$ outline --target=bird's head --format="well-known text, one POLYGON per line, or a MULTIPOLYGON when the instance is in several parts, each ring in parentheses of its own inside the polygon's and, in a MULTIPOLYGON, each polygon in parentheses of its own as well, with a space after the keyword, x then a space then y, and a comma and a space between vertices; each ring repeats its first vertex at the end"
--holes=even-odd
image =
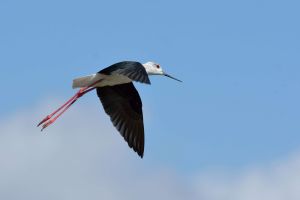
POLYGON ((148 62, 142 65, 145 67, 146 71, 149 75, 163 75, 178 81, 181 82, 182 82, 181 80, 177 79, 166 73, 165 73, 159 64, 152 62, 148 62))

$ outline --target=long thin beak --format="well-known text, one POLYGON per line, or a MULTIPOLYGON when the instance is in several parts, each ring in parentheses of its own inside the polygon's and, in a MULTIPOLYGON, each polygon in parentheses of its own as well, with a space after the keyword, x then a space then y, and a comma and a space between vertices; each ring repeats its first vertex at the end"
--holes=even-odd
POLYGON ((163 75, 168 77, 177 81, 182 82, 182 81, 166 73, 163 73, 163 75))

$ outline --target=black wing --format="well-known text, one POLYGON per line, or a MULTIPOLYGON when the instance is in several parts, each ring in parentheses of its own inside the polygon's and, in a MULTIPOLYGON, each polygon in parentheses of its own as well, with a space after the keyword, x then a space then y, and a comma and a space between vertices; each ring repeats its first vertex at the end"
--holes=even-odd
POLYGON ((142 157, 144 152, 144 129, 143 122, 142 103, 139 95, 137 91, 132 83, 120 84, 122 85, 109 86, 97 88, 97 94, 101 101, 105 112, 109 115, 111 120, 113 124, 121 134, 127 142, 130 147, 142 157))
POLYGON ((113 73, 117 73, 128 77, 132 80, 137 81, 142 83, 151 84, 147 73, 145 69, 141 63, 132 61, 124 61, 112 65, 98 72, 99 73, 103 74, 110 75, 113 73))

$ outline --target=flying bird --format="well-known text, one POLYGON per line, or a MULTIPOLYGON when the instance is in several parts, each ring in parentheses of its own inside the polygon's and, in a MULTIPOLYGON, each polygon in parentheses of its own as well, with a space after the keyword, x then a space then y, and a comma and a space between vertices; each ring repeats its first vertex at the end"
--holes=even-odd
POLYGON ((94 74, 87 76, 77 78, 73 80, 73 89, 80 88, 78 92, 60 107, 52 113, 46 116, 38 125, 38 126, 42 125, 42 130, 52 124, 73 104, 81 97, 87 93, 95 89, 105 111, 110 117, 110 119, 116 128, 124 138, 130 147, 142 158, 144 154, 144 130, 142 106, 142 102, 138 92, 132 82, 135 81, 147 84, 151 84, 149 79, 149 75, 162 75, 181 82, 181 81, 164 72, 158 63, 148 62, 144 64, 133 61, 124 61, 122 62, 116 63, 94 74))

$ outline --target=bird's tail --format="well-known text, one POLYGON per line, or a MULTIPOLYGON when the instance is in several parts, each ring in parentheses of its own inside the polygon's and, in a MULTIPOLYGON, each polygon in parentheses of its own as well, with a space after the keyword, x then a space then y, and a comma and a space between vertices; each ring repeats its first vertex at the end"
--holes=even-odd
POLYGON ((76 88, 80 88, 89 86, 98 80, 100 78, 96 75, 98 74, 93 74, 91 75, 77 78, 73 80, 72 88, 74 89, 76 88))

